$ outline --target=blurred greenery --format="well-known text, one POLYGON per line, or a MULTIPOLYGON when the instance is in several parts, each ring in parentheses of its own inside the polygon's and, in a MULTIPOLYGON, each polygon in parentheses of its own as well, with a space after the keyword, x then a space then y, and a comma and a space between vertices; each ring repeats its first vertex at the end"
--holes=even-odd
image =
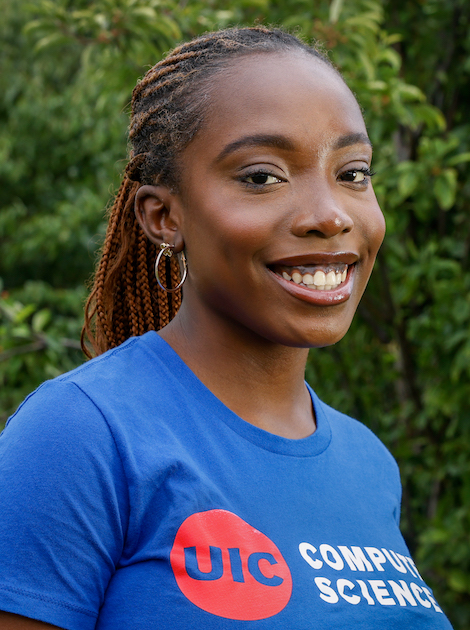
POLYGON ((358 315, 348 336, 336 346, 312 352, 306 376, 324 400, 368 424, 390 448, 401 467, 403 486, 402 528, 412 553, 457 630, 470 628, 470 406, 469 383, 470 369, 470 177, 470 125, 468 121, 470 58, 470 11, 467 0, 283 0, 233 0, 229 3, 215 0, 3 0, 1 25, 0 95, 0 423, 4 422, 26 394, 43 381, 82 362, 78 343, 85 289, 105 227, 104 210, 117 186, 125 161, 128 100, 137 78, 180 40, 220 27, 258 23, 284 25, 309 41, 320 40, 345 76, 363 108, 375 150, 375 189, 387 219, 388 235, 358 315))

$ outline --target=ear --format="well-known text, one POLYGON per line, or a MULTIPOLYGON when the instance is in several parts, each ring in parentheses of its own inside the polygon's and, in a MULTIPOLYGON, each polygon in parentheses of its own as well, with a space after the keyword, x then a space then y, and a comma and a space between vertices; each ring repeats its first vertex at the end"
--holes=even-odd
POLYGON ((174 252, 177 253, 183 250, 184 246, 184 241, 180 229, 180 207, 176 195, 169 190, 166 186, 160 185, 155 186, 149 185, 144 185, 139 188, 135 196, 134 209, 137 220, 148 238, 154 243, 158 245, 164 242, 174 245, 174 252))

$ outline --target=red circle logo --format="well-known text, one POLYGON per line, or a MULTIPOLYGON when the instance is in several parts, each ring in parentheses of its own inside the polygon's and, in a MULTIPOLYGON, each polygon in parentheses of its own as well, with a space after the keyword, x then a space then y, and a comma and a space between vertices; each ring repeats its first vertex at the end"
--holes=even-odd
POLYGON ((260 620, 276 615, 288 604, 292 591, 292 580, 289 568, 277 547, 268 537, 248 524, 235 514, 225 510, 216 509, 192 514, 182 524, 178 530, 170 556, 171 565, 178 585, 183 594, 194 604, 205 611, 221 617, 237 620, 260 620))

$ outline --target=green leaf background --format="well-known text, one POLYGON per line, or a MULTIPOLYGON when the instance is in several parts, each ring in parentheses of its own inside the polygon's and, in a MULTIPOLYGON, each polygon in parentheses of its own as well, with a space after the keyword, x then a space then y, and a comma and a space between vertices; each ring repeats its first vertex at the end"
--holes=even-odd
POLYGON ((137 79, 177 42, 215 28, 256 23, 283 25, 309 41, 319 41, 339 68, 361 103, 375 150, 375 189, 387 222, 387 236, 370 283, 350 332, 337 346, 311 351, 307 377, 323 400, 361 420, 380 436, 400 463, 403 486, 402 530, 422 573, 457 630, 470 628, 470 185, 470 124, 468 120, 470 57, 469 9, 467 0, 427 0, 423 2, 380 0, 235 0, 228 2, 213 0, 5 0, 2 7, 0 77, 0 423, 4 422, 26 395, 46 378, 51 378, 83 361, 78 342, 86 287, 105 228, 105 212, 125 166, 127 114, 130 95, 137 79))

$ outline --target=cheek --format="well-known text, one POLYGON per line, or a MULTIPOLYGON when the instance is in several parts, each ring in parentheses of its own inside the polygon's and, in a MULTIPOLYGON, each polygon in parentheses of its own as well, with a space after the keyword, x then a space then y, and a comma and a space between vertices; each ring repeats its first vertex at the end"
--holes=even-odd
POLYGON ((237 277, 246 277, 247 266, 253 255, 252 245, 255 241, 252 230, 242 221, 237 221, 233 215, 221 217, 220 213, 194 213, 194 219, 190 229, 185 230, 185 245, 189 267, 193 281, 202 291, 214 290, 215 286, 233 287, 237 277))
POLYGON ((277 225, 273 208, 268 212, 266 208, 240 205, 227 199, 224 203, 206 203, 202 206, 190 208, 191 221, 187 223, 184 236, 188 252, 193 248, 201 252, 201 246, 207 257, 218 256, 222 259, 230 260, 237 259, 243 255, 249 258, 256 257, 256 253, 264 247, 275 238, 277 231, 277 225))
POLYGON ((370 255, 375 257, 384 239, 386 226, 384 216, 376 200, 375 200, 368 212, 363 213, 360 227, 363 231, 367 242, 370 255))
POLYGON ((374 236, 374 240, 376 245, 376 253, 377 253, 384 239, 385 234, 386 230, 386 225, 384 216, 379 206, 377 206, 376 219, 376 224, 375 222, 376 227, 374 236))

